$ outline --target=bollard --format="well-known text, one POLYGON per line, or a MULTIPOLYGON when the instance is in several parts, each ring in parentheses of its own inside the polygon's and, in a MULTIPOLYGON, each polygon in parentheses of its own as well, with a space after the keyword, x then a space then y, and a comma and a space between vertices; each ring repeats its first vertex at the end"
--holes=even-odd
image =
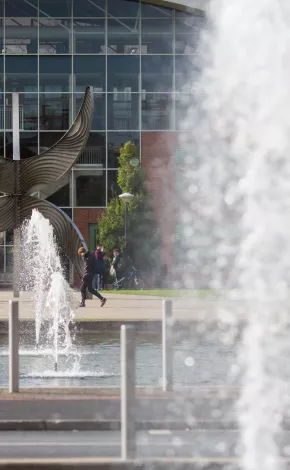
POLYGON ((163 378, 162 383, 163 387, 163 391, 172 391, 173 379, 173 357, 172 334, 172 324, 173 320, 172 315, 172 300, 163 300, 163 305, 162 328, 162 366, 163 378))
POLYGON ((136 353, 136 347, 135 328, 132 326, 122 325, 121 328, 121 457, 123 460, 134 459, 135 457, 136 444, 135 425, 135 383, 136 353))
POLYGON ((9 393, 14 393, 19 392, 19 302, 16 300, 9 301, 9 393))

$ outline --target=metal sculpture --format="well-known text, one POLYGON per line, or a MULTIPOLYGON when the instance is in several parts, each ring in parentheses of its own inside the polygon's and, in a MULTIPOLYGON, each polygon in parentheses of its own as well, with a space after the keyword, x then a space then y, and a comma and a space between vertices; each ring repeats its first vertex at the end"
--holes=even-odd
POLYGON ((93 105, 93 95, 90 87, 87 87, 83 101, 79 112, 71 127, 58 142, 46 151, 38 155, 23 160, 17 159, 12 160, 0 157, 0 191, 7 194, 0 197, 0 231, 18 229, 24 220, 30 217, 33 209, 36 209, 49 219, 54 229, 57 242, 61 250, 66 254, 73 264, 80 277, 82 273, 82 264, 77 254, 78 248, 82 245, 86 247, 85 242, 78 229, 69 217, 61 210, 50 202, 31 196, 31 194, 42 189, 49 184, 54 183, 65 175, 76 162, 86 143, 90 133, 93 105))

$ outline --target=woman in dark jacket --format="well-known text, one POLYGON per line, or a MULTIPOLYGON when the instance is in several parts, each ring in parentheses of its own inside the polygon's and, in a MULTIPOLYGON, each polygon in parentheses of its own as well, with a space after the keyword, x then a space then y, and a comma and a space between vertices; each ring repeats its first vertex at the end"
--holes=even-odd
POLYGON ((84 272, 81 285, 81 292, 82 300, 79 307, 85 307, 86 293, 86 289, 101 300, 101 307, 105 306, 106 300, 97 290, 92 288, 92 283, 94 272, 95 255, 88 251, 84 247, 80 247, 78 251, 78 255, 84 257, 84 272))

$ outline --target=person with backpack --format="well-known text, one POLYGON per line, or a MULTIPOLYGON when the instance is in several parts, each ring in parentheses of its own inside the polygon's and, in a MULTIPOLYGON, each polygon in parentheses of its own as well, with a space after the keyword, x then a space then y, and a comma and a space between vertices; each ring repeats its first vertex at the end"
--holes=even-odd
POLYGON ((114 256, 111 267, 115 272, 115 274, 117 282, 125 275, 125 269, 126 267, 125 258, 123 254, 119 249, 120 248, 115 248, 113 252, 114 256))
POLYGON ((79 306, 81 307, 85 307, 86 295, 86 288, 91 293, 100 299, 102 308, 106 304, 107 299, 102 296, 97 290, 93 289, 92 284, 93 277, 94 273, 94 266, 95 258, 94 254, 90 252, 83 247, 78 249, 78 255, 84 259, 84 272, 81 285, 81 294, 82 298, 81 302, 79 306))
POLYGON ((102 287, 102 277, 104 269, 104 258, 105 254, 102 250, 100 245, 97 245, 94 254, 95 259, 94 262, 95 283, 95 286, 96 290, 100 290, 102 287))

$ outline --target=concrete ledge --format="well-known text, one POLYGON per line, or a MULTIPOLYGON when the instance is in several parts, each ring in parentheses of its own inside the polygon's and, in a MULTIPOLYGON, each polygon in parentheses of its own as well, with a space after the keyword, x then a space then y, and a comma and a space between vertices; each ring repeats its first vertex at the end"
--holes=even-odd
MULTIPOLYGON (((7 461, 0 460, 0 468, 12 470, 75 470, 91 469, 106 470, 129 470, 133 469, 144 470, 230 470, 237 470, 241 469, 238 459, 204 459, 200 458, 194 459, 175 459, 170 458, 162 459, 148 459, 144 460, 138 459, 127 461, 123 461, 120 459, 98 459, 88 458, 86 459, 63 459, 29 460, 23 459, 7 461)), ((289 460, 285 459, 285 469, 290 469, 289 460)))
MULTIPOLYGON (((0 431, 119 431, 121 428, 121 424, 120 420, 103 420, 105 421, 95 420, 0 420, 0 431)), ((232 421, 197 420, 189 425, 187 421, 172 421, 166 420, 145 421, 137 422, 136 425, 136 429, 145 431, 150 430, 195 430, 199 429, 208 430, 234 430, 238 429, 237 423, 232 421)))

